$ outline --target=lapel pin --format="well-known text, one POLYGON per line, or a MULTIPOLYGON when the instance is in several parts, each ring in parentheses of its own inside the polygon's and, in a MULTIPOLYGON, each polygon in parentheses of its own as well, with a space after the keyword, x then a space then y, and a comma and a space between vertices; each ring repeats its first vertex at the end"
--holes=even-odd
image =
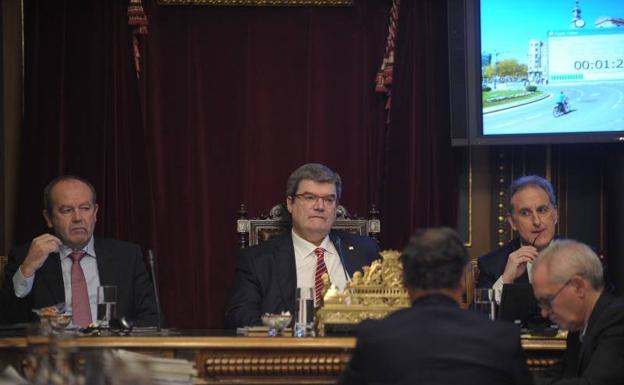
POLYGON ((350 245, 349 247, 348 245, 348 250, 353 251, 354 249, 354 247, 350 245))

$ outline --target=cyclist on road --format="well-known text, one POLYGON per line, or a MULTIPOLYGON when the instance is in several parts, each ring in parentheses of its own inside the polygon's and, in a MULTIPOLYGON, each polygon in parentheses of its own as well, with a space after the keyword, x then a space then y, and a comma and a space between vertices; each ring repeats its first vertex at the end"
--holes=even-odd
POLYGON ((563 91, 562 90, 558 96, 557 94, 556 101, 556 105, 560 110, 560 111, 565 113, 566 110, 567 98, 563 91))

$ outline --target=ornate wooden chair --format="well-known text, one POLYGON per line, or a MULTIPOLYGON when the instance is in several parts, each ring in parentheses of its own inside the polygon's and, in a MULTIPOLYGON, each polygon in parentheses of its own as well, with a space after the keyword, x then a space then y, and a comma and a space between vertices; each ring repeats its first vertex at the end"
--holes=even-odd
POLYGON ((476 288, 476 284, 479 275, 479 271, 477 263, 477 258, 470 260, 468 267, 465 272, 465 284, 466 289, 464 297, 464 304, 466 307, 471 304, 474 296, 474 289, 476 288))
MULTIPOLYGON (((241 204, 238 212, 237 229, 239 236, 239 244, 241 248, 256 245, 268 239, 289 229, 289 215, 284 204, 275 205, 270 211, 268 215, 262 215, 258 217, 248 218, 248 213, 244 204, 241 204)), ((379 212, 374 205, 369 212, 369 217, 366 219, 355 216, 351 216, 343 206, 339 205, 337 209, 337 218, 332 228, 358 234, 368 236, 376 240, 380 230, 379 212)))
POLYGON ((8 261, 8 257, 6 256, 0 256, 0 287, 1 287, 3 283, 6 265, 8 261))

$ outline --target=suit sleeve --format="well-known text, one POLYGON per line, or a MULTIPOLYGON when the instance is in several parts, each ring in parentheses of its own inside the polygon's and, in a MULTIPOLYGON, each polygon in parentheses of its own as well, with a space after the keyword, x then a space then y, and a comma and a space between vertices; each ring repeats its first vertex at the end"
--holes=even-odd
POLYGON ((528 368, 527 363, 526 356, 524 351, 521 345, 520 338, 515 337, 516 341, 516 347, 515 352, 513 356, 513 363, 514 367, 512 368, 513 372, 514 382, 517 385, 534 385, 534 380, 528 368))
POLYGON ((261 293, 261 286, 256 275, 253 261, 254 257, 246 250, 242 250, 238 257, 233 288, 231 297, 225 312, 225 329, 233 329, 240 327, 260 325, 261 307, 262 300, 261 293))
MULTIPOLYGON (((620 384, 624 378, 624 314, 614 314, 609 326, 603 329, 594 342, 595 348, 592 353, 586 351, 585 354, 591 354, 591 358, 587 366, 583 371, 580 377, 575 377, 563 378, 564 372, 563 365, 558 365, 545 371, 541 374, 536 375, 536 383, 539 385, 547 384, 558 385, 580 385, 611 384, 620 384)), ((571 360, 577 361, 576 355, 572 357, 564 357, 564 361, 571 360)))
POLYGON ((478 288, 491 288, 499 277, 494 274, 489 267, 484 261, 484 260, 481 256, 477 261, 479 273, 476 286, 478 288))
POLYGON ((9 324, 33 321, 35 317, 31 310, 32 308, 32 294, 27 295, 23 298, 18 298, 15 294, 13 284, 13 276, 25 258, 25 251, 13 249, 9 254, 7 264, 5 268, 3 284, 0 293, 0 323, 9 324))
POLYGON ((341 374, 338 384, 341 385, 364 385, 368 384, 365 373, 366 363, 365 351, 371 351, 371 348, 367 342, 366 334, 370 321, 365 320, 357 326, 357 342, 352 356, 349 362, 341 374))

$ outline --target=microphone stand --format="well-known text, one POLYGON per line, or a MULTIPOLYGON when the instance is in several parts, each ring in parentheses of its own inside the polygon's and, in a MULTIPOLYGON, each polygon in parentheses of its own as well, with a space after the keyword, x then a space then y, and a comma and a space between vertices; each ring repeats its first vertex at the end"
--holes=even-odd
POLYGON ((151 277, 154 290, 156 307, 157 313, 157 332, 160 333, 161 331, 161 309, 158 290, 158 287, 156 283, 156 279, 154 263, 154 256, 150 248, 148 251, 148 258, 147 258, 150 269, 151 277))

